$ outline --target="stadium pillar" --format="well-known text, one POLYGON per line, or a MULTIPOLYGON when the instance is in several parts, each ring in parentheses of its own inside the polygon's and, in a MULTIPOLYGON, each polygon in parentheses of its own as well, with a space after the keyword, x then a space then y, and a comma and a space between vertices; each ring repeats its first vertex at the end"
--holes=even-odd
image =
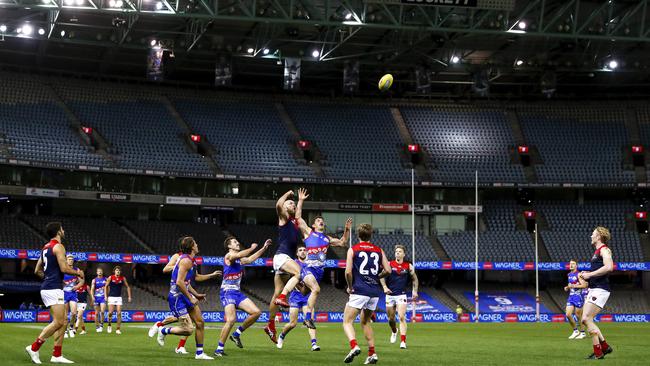
POLYGON ((478 227, 479 229, 478 220, 478 171, 475 171, 475 315, 476 317, 475 322, 479 323, 479 301, 478 278, 478 227))
POLYGON ((534 231, 535 235, 535 271, 536 293, 536 321, 539 322, 540 320, 540 306, 539 285, 539 280, 538 263, 539 259, 538 252, 538 230, 537 223, 535 223, 534 231))
MULTIPOLYGON (((412 263, 415 269, 415 259, 416 261, 415 254, 415 179, 414 166, 412 163, 411 176, 411 218, 412 240, 412 263)), ((411 319, 411 322, 415 322, 416 312, 416 303, 413 298, 413 307, 411 319)))

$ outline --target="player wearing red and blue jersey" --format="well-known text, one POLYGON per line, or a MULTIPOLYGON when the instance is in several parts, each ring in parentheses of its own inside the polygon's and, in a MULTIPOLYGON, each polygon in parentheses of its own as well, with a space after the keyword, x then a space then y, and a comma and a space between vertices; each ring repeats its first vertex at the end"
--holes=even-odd
POLYGON ((386 308, 389 320, 389 325, 392 331, 390 340, 391 344, 396 342, 397 331, 395 318, 396 312, 399 317, 400 327, 400 335, 401 339, 400 346, 401 349, 406 349, 406 339, 407 325, 406 321, 407 301, 406 288, 409 278, 412 280, 412 298, 414 305, 418 297, 418 279, 412 264, 404 260, 406 253, 404 245, 395 245, 395 260, 390 261, 391 272, 387 278, 380 279, 386 298, 386 308))
POLYGON ((311 314, 313 313, 318 296, 320 292, 320 285, 324 272, 326 257, 329 246, 340 247, 346 247, 349 239, 352 222, 351 218, 347 219, 344 232, 342 238, 334 238, 325 234, 325 219, 321 216, 317 216, 314 220, 311 229, 302 218, 302 209, 296 210, 296 217, 303 233, 303 240, 306 251, 306 259, 301 274, 301 278, 308 289, 311 291, 308 298, 308 313, 303 323, 306 326, 311 329, 315 329, 311 314))
POLYGON ((596 227, 592 233, 591 238, 591 242, 595 249, 595 251, 591 259, 591 272, 580 272, 579 276, 584 280, 588 281, 589 287, 589 291, 586 297, 583 309, 582 322, 586 327, 592 338, 593 352, 587 359, 602 359, 607 354, 613 352, 612 347, 608 345, 601 331, 594 321, 594 319, 604 307, 610 295, 609 274, 614 270, 614 266, 611 249, 607 246, 611 238, 611 233, 606 227, 596 227))
POLYGON ((581 322, 583 303, 584 305, 584 297, 583 290, 587 287, 587 283, 580 278, 577 266, 577 261, 572 259, 570 262, 570 271, 567 276, 568 278, 568 284, 564 287, 564 291, 568 291, 569 294, 566 305, 565 314, 569 322, 573 329, 572 333, 569 337, 569 339, 582 339, 586 337, 585 331, 581 322), (577 319, 577 324, 574 318, 574 312, 577 319))
POLYGON ((106 309, 106 299, 105 286, 107 282, 106 276, 104 278, 103 268, 99 267, 96 270, 96 277, 92 280, 91 285, 91 293, 94 299, 95 319, 96 332, 99 333, 103 332, 104 316, 106 309))
MULTIPOLYGON (((179 318, 173 315, 168 316, 163 320, 155 323, 151 326, 148 332, 148 336, 151 338, 158 334, 159 329, 164 326, 178 321, 179 318)), ((183 253, 179 251, 178 253, 173 254, 165 266, 162 271, 165 274, 171 274, 176 266, 176 264, 183 253)), ((194 279, 197 283, 221 276, 222 272, 216 269, 214 272, 205 275, 197 273, 194 274, 194 279)), ((185 348, 186 342, 189 336, 181 337, 177 346, 175 349, 175 353, 180 354, 189 354, 185 348)), ((191 288, 191 281, 187 281, 186 285, 191 288)), ((197 258, 193 258, 194 262, 197 258)))
POLYGON ((278 227, 279 231, 278 240, 278 247, 273 258, 273 269, 275 273, 274 280, 274 292, 269 307, 269 320, 264 330, 272 342, 277 343, 276 329, 275 324, 275 318, 280 306, 288 308, 289 304, 287 300, 287 296, 299 283, 301 279, 301 268, 292 258, 296 250, 301 237, 301 230, 298 219, 296 217, 297 213, 301 211, 304 201, 308 196, 304 189, 300 189, 298 205, 290 199, 294 194, 293 190, 286 192, 276 203, 276 210, 278 217, 278 227))
POLYGON ((356 317, 361 313, 360 322, 366 339, 368 343, 368 357, 365 364, 374 364, 378 362, 378 357, 375 351, 374 336, 371 324, 371 317, 377 306, 382 290, 380 279, 390 274, 391 268, 383 250, 370 242, 372 234, 372 225, 364 223, 357 226, 357 232, 360 242, 349 249, 347 253, 345 275, 347 286, 347 290, 350 295, 349 300, 345 307, 343 325, 344 331, 349 340, 351 350, 344 359, 344 363, 349 363, 362 352, 358 345, 353 324, 356 317))
MULTIPOLYGON (((302 311, 305 319, 312 316, 314 310, 308 307, 308 300, 309 296, 301 293, 301 291, 294 289, 291 293, 289 299, 290 306, 289 315, 289 323, 286 324, 281 333, 278 339, 277 348, 281 349, 283 346, 284 340, 290 331, 296 327, 300 311, 302 311)), ((297 263, 301 265, 303 273, 307 267, 306 261, 308 257, 306 246, 299 246, 296 253, 297 263)), ((315 326, 314 328, 307 327, 311 342, 311 351, 320 351, 320 348, 317 343, 316 332, 315 326)), ((302 323, 306 325, 306 321, 302 323)))
POLYGON ((122 311, 122 307, 123 303, 121 294, 123 286, 126 286, 129 304, 132 300, 131 293, 131 289, 126 278, 121 273, 121 266, 115 266, 113 270, 113 275, 107 278, 104 290, 108 295, 108 315, 106 320, 108 324, 107 333, 111 333, 112 329, 111 324, 113 313, 116 312, 117 324, 116 334, 121 335, 122 311))
POLYGON ((92 293, 89 293, 89 286, 85 283, 77 289, 77 296, 78 300, 77 305, 77 319, 75 325, 75 334, 81 327, 81 335, 87 334, 86 333, 84 318, 84 313, 87 307, 88 300, 88 296, 90 296, 92 302, 92 293))
POLYGON ((165 337, 170 334, 182 336, 190 336, 194 330, 191 323, 194 323, 195 329, 196 352, 195 359, 202 360, 214 360, 203 352, 204 328, 204 322, 198 302, 205 299, 206 295, 197 292, 189 285, 196 272, 194 258, 199 251, 198 245, 194 239, 190 236, 179 239, 181 254, 172 272, 168 297, 168 301, 171 312, 180 320, 180 326, 159 328, 157 340, 160 346, 164 346, 165 337))
MULTIPOLYGON (((77 305, 78 301, 77 290, 84 284, 84 280, 76 276, 77 275, 64 274, 63 281, 64 285, 63 289, 64 293, 64 301, 67 314, 66 319, 68 323, 64 337, 75 338, 75 330, 74 326, 76 322, 77 312, 77 305)), ((66 256, 67 265, 73 268, 73 270, 78 271, 78 268, 74 266, 74 258, 71 254, 66 256)))
POLYGON ((248 249, 242 250, 240 242, 234 237, 228 237, 224 242, 224 248, 228 251, 224 258, 223 279, 220 291, 220 298, 225 314, 225 323, 222 329, 217 349, 215 351, 215 355, 220 357, 225 356, 224 349, 226 341, 236 321, 236 310, 240 309, 248 313, 248 317, 244 321, 242 325, 237 328, 229 338, 240 348, 244 348, 241 339, 241 334, 258 320, 261 314, 260 309, 249 299, 241 292, 241 282, 244 272, 243 265, 251 263, 258 259, 272 243, 271 239, 267 239, 262 247, 258 251, 254 252, 258 245, 254 242, 248 249))
POLYGON ((43 329, 34 343, 26 347, 25 350, 34 364, 41 364, 39 351, 41 347, 49 337, 54 336, 54 350, 50 362, 55 363, 74 363, 62 356, 62 345, 66 328, 66 316, 64 302, 64 295, 62 287, 64 274, 74 275, 83 279, 83 271, 75 270, 68 265, 66 259, 66 252, 62 243, 65 233, 60 222, 51 222, 46 225, 46 234, 52 239, 43 247, 35 268, 35 273, 43 279, 40 292, 44 305, 49 308, 53 321, 43 329))

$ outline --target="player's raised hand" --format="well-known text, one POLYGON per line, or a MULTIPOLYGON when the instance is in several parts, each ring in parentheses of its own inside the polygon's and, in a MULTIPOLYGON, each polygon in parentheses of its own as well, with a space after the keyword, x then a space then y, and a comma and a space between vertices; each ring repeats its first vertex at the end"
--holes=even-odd
POLYGON ((221 277, 223 273, 223 272, 219 270, 215 270, 212 274, 213 277, 221 277))
POLYGON ((272 241, 271 239, 267 239, 264 244, 263 246, 263 250, 264 248, 265 250, 272 245, 272 241))
POLYGON ((346 220, 345 225, 345 229, 350 230, 352 226, 353 221, 352 217, 350 217, 346 220))
POLYGON ((206 294, 202 294, 198 293, 194 296, 200 301, 204 301, 206 298, 206 294))
POLYGON ((132 298, 130 297, 128 297, 128 302, 131 303, 132 302, 132 298))
POLYGON ((569 286, 565 286, 564 289, 565 292, 569 290, 569 286))
POLYGON ((414 291, 412 293, 412 301, 416 301, 419 297, 419 296, 418 292, 414 291))
POLYGON ((299 200, 303 201, 307 199, 309 196, 309 194, 307 194, 307 190, 304 188, 299 188, 298 193, 299 200))
POLYGON ((250 249, 254 250, 255 249, 259 246, 258 245, 257 243, 252 243, 250 247, 250 249))

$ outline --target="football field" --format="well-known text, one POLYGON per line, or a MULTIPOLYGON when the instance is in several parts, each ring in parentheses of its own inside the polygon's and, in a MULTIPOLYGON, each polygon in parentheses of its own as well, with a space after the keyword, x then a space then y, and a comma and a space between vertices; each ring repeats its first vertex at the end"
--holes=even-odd
MULTIPOLYGON (((419 323, 409 326, 408 350, 399 350, 399 342, 390 345, 388 324, 373 324, 377 335, 376 346, 380 364, 393 365, 574 365, 594 363, 613 365, 650 365, 650 324, 601 323, 608 341, 615 350, 605 360, 595 361, 583 360, 591 351, 591 340, 567 340, 571 329, 565 324, 550 323, 542 324, 503 324, 487 323, 475 324, 419 323)), ((170 365, 208 363, 217 363, 231 365, 282 365, 293 366, 309 364, 343 365, 342 360, 350 348, 339 323, 318 323, 318 342, 323 351, 311 352, 306 328, 298 328, 288 335, 283 349, 279 350, 271 343, 258 325, 246 331, 242 337, 245 349, 237 349, 230 340, 226 346, 227 357, 211 361, 197 361, 193 359, 194 342, 192 337, 187 343, 188 355, 178 355, 173 352, 179 338, 168 336, 164 347, 160 347, 153 338, 146 337, 149 324, 130 324, 123 326, 123 335, 94 333, 94 325, 88 334, 64 340, 63 355, 81 365, 170 365)), ((16 324, 0 323, 0 365, 24 365, 31 364, 23 348, 34 340, 44 324, 16 324)), ((210 356, 217 344, 218 323, 210 323, 206 332, 205 349, 210 356)), ((358 339, 363 352, 352 364, 364 364, 367 347, 357 324, 358 339)), ((51 338, 41 349, 41 361, 48 365, 52 347, 51 338)))

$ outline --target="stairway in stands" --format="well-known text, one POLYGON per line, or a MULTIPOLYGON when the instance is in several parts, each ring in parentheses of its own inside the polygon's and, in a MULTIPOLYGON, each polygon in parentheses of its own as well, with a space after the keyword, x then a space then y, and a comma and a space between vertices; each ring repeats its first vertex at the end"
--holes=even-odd
POLYGON ((530 166, 522 166, 527 182, 532 183, 538 183, 538 177, 533 165, 541 162, 541 157, 535 146, 531 146, 527 143, 520 124, 517 112, 513 109, 506 109, 505 113, 507 121, 514 138, 517 145, 512 148, 511 157, 513 164, 520 164, 517 148, 519 146, 528 146, 531 164, 530 166))

